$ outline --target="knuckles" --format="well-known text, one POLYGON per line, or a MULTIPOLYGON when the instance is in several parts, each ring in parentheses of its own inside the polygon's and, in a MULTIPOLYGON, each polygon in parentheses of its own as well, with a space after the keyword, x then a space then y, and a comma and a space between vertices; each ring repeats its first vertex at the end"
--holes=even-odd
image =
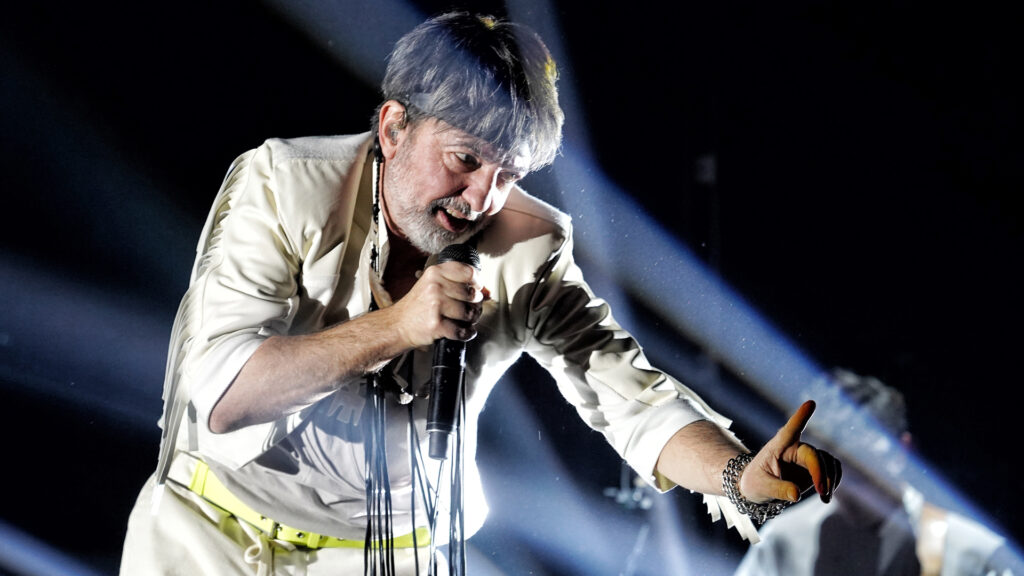
POLYGON ((403 298, 405 323, 418 335, 418 341, 432 341, 438 338, 448 338, 466 341, 476 338, 477 332, 473 325, 481 319, 486 291, 477 281, 477 271, 470 265, 458 262, 445 262, 425 269, 411 291, 403 298))

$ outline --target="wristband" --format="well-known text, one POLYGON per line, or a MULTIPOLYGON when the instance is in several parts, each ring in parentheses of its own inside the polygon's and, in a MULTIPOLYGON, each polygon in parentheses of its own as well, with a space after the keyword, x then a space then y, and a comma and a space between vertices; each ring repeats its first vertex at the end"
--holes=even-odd
POLYGON ((748 453, 739 455, 729 460, 722 474, 722 487, 725 494, 740 512, 750 517, 756 524, 761 525, 768 520, 776 516, 788 506, 788 502, 776 499, 761 503, 756 503, 749 500, 742 495, 738 487, 738 481, 743 471, 753 458, 752 454, 748 453))

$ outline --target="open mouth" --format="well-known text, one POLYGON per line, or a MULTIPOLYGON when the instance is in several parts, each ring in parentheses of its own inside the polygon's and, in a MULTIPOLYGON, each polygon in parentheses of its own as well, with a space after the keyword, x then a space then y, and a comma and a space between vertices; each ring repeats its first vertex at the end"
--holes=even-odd
POLYGON ((475 220, 465 217, 461 212, 448 208, 439 207, 435 209, 435 217, 443 228, 457 234, 463 233, 474 224, 475 220))

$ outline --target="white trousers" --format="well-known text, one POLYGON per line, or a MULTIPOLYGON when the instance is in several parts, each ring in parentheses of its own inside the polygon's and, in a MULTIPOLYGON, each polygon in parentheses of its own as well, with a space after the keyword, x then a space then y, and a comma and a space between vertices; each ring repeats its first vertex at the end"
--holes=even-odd
MULTIPOLYGON (((312 550, 267 538, 265 534, 211 505, 201 497, 169 481, 156 514, 152 514, 152 497, 156 476, 151 476, 142 489, 130 516, 120 567, 120 576, 221 576, 244 575, 269 576, 358 576, 364 574, 364 552, 362 548, 327 548, 312 550)), ((419 576, 426 576, 429 571, 429 548, 403 548, 394 550, 396 576, 416 576, 416 552, 419 552, 419 576)), ((442 556, 437 554, 438 574, 448 574, 447 566, 442 556)))

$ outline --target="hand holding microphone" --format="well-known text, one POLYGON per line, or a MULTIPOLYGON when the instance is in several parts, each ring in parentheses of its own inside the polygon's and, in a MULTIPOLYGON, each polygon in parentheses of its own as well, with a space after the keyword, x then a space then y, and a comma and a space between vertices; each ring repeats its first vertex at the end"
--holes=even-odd
POLYGON ((403 350, 432 346, 440 338, 468 341, 476 336, 474 325, 481 315, 482 301, 488 298, 487 290, 479 283, 472 265, 449 260, 426 268, 410 290, 390 307, 384 308, 381 312, 389 315, 388 329, 393 331, 398 338, 397 345, 403 350))

